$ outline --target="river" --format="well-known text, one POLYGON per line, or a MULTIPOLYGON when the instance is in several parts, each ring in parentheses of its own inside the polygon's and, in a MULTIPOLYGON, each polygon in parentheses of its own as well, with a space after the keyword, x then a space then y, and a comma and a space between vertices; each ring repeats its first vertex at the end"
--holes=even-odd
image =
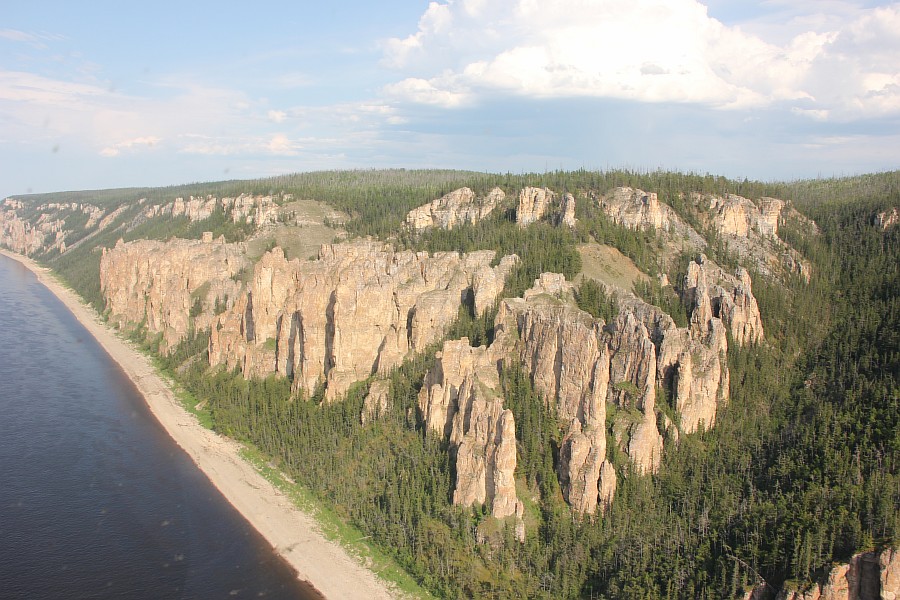
POLYGON ((0 255, 0 596, 11 599, 42 598, 218 599, 235 598, 303 599, 320 597, 312 588, 298 581, 293 571, 225 499, 156 421, 133 384, 65 307, 22 264, 0 255))

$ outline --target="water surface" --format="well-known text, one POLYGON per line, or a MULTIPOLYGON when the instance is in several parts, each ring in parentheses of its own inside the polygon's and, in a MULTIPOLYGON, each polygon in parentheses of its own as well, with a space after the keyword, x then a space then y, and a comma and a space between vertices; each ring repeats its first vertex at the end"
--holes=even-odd
POLYGON ((65 307, 23 265, 0 255, 0 598, 132 598, 137 599, 316 598, 316 592, 298 581, 290 567, 274 553, 262 537, 228 503, 156 421, 131 382, 65 307))

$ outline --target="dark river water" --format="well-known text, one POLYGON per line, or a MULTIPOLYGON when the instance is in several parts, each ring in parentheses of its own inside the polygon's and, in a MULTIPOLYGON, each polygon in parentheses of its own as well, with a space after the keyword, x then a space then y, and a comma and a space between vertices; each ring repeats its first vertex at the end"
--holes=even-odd
POLYGON ((296 580, 294 573, 227 502, 153 418, 134 386, 65 307, 20 264, 0 255, 0 599, 87 598, 146 599, 313 598, 318 594, 296 580))

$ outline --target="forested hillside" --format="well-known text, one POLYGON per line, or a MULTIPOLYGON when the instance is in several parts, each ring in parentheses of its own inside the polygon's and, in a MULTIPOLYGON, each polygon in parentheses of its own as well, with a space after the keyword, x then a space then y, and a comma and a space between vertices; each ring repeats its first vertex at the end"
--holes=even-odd
MULTIPOLYGON (((472 346, 493 344, 499 304, 480 310, 469 297, 438 341, 409 356, 386 374, 388 397, 376 418, 362 418, 374 376, 353 385, 342 399, 325 402, 325 389, 299 389, 286 374, 247 378, 241 369, 210 368, 210 341, 235 305, 235 295, 217 297, 215 307, 202 305, 209 287, 190 292, 192 326, 183 342, 167 354, 144 322, 135 321, 133 332, 193 396, 216 430, 252 445, 395 558, 427 589, 446 598, 736 598, 765 583, 769 592, 798 589, 823 579, 835 563, 848 562, 855 553, 900 546, 900 225, 884 225, 877 215, 900 205, 900 172, 828 180, 765 183, 669 172, 586 171, 520 175, 440 171, 359 171, 299 174, 248 182, 236 181, 151 190, 116 190, 24 196, 6 200, 4 239, 52 268, 101 312, 110 310, 100 284, 101 256, 121 239, 222 238, 221 243, 251 241, 275 226, 291 225, 291 235, 304 236, 316 226, 338 239, 372 236, 396 249, 430 253, 496 251, 492 268, 506 255, 517 255, 498 298, 520 298, 544 272, 560 273, 577 285, 573 301, 607 331, 628 302, 658 306, 680 329, 697 320, 686 281, 701 251, 675 235, 684 227, 702 238, 702 252, 724 270, 747 269, 765 332, 761 342, 737 343, 729 331, 726 355, 731 395, 718 406, 714 427, 680 428, 675 383, 654 389, 665 447, 656 473, 638 470, 619 442, 621 423, 639 418, 634 404, 607 404, 604 425, 609 438, 604 457, 619 474, 612 504, 592 515, 573 512, 559 478, 566 424, 523 366, 502 368, 497 393, 515 418, 516 458, 515 483, 526 531, 522 542, 512 519, 494 519, 488 506, 459 506, 452 501, 457 472, 451 441, 429 434, 421 412, 420 392, 443 341, 467 337, 472 346), (706 208, 731 194, 763 204, 777 198, 786 205, 778 224, 778 260, 767 264, 727 240, 706 208), (465 185, 479 198, 497 186, 508 199, 475 223, 416 231, 404 224, 410 211, 465 185), (618 291, 583 275, 582 243, 613 247, 647 277, 629 290, 618 291), (655 193, 645 199, 672 210, 664 227, 629 227, 603 207, 609 191, 626 187, 655 193), (513 197, 530 186, 573 195, 577 225, 567 227, 553 211, 526 227, 518 222, 513 197), (345 217, 296 220, 291 203, 300 200, 323 201, 345 217), (214 199, 203 218, 167 205, 192 196, 214 199)), ((259 340, 260 353, 281 360, 281 341, 259 340)), ((231 278, 235 287, 249 283, 249 267, 231 278)), ((628 398, 634 391, 626 380, 615 393, 628 398)))

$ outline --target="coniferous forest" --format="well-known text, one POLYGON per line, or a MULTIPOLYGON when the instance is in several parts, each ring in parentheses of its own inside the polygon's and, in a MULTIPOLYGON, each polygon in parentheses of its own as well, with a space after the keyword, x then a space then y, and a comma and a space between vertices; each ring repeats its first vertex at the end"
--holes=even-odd
MULTIPOLYGON (((884 229, 874 222, 876 213, 900 205, 900 172, 835 179, 776 183, 737 181, 715 176, 664 172, 557 172, 533 175, 496 175, 450 171, 358 171, 300 174, 248 182, 226 182, 151 190, 127 190, 88 194, 92 202, 126 206, 119 218, 125 223, 135 215, 127 207, 139 197, 196 194, 283 193, 321 200, 350 216, 344 225, 349 235, 390 239, 397 247, 425 251, 490 249, 522 258, 507 281, 504 297, 520 296, 541 272, 554 271, 573 278, 582 266, 576 245, 590 239, 615 247, 651 279, 634 290, 683 325, 688 318, 678 296, 659 287, 654 276, 663 268, 656 235, 617 227, 600 212, 579 204, 577 229, 570 230, 545 222, 521 229, 509 212, 498 211, 477 224, 414 235, 400 226, 408 211, 465 184, 481 195, 495 185, 508 189, 534 184, 565 192, 628 185, 655 192, 685 220, 706 235, 684 197, 691 192, 780 197, 818 225, 816 234, 800 223, 784 222, 779 234, 811 262, 811 277, 766 278, 753 272, 753 286, 766 331, 765 344, 727 347, 732 396, 712 427, 667 444, 658 475, 633 473, 613 443, 607 457, 622 472, 614 502, 603 516, 578 518, 564 502, 556 474, 561 428, 525 373, 507 368, 500 379, 505 405, 515 415, 518 459, 516 475, 531 527, 523 544, 516 541, 511 524, 480 529, 487 511, 451 505, 454 474, 446 443, 428 436, 416 410, 418 393, 438 345, 408 360, 390 374, 390 411, 365 426, 359 421, 368 382, 358 383, 340 402, 324 403, 321 393, 292 395, 289 379, 246 380, 237 372, 209 369, 205 356, 209 331, 198 331, 160 362, 207 411, 214 430, 252 445, 390 554, 429 591, 444 598, 734 598, 763 581, 775 588, 803 585, 857 552, 900 544, 900 224, 884 229)), ((116 244, 112 233, 99 235, 67 252, 37 256, 102 312, 96 248, 116 244)), ((496 307, 479 317, 465 305, 445 339, 469 338, 473 345, 491 343, 496 307)), ((144 224, 127 234, 131 238, 199 237, 201 230, 185 220, 144 224)), ((576 299, 582 309, 608 320, 615 316, 615 305, 597 285, 582 285, 576 299)), ((251 230, 221 218, 204 225, 231 240, 245 239, 251 230)), ((722 266, 738 264, 726 248, 710 243, 708 254, 722 266)), ((45 195, 21 198, 36 206, 53 198, 45 195)), ((683 278, 684 266, 675 266, 673 279, 683 278)))

